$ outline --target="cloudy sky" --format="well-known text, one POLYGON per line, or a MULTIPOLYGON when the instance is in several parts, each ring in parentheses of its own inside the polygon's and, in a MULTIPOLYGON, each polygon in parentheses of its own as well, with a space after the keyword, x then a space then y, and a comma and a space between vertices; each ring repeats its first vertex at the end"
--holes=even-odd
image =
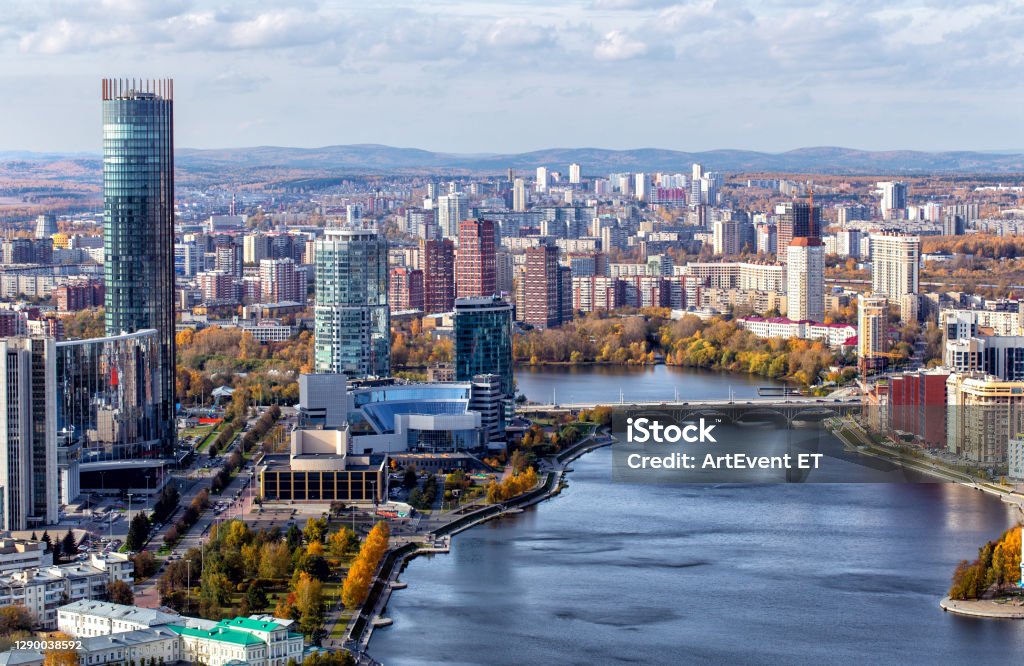
POLYGON ((837 145, 870 149, 1024 149, 1020 119, 1024 85, 1024 1, 978 2, 971 0, 689 0, 503 0, 392 2, 388 0, 156 0, 5 0, 0 39, 0 150, 99 151, 101 77, 174 77, 176 104, 176 144, 189 147, 378 143, 453 152, 516 152, 551 147, 660 147, 684 150, 732 148, 778 151, 804 146, 837 145))

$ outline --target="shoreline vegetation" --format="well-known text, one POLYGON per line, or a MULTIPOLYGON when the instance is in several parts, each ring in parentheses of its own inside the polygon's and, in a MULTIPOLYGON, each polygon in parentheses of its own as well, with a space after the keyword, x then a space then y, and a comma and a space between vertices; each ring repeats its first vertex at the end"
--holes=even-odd
MULTIPOLYGON (((630 366, 651 366, 661 364, 757 376, 811 386, 822 380, 839 384, 853 379, 856 374, 856 358, 852 351, 837 352, 821 341, 796 338, 761 338, 739 327, 735 321, 716 318, 705 320, 691 314, 674 321, 668 308, 646 308, 605 313, 582 314, 558 328, 528 330, 515 335, 513 341, 513 361, 517 367, 630 366)), ((436 339, 417 320, 395 326, 392 345, 392 365, 397 377, 423 380, 430 365, 453 362, 453 353, 449 339, 436 339)), ((908 345, 899 349, 910 357, 913 349, 908 345)))
POLYGON ((759 376, 775 380, 787 380, 806 386, 814 385, 824 375, 826 380, 837 383, 851 380, 856 374, 856 361, 851 353, 839 353, 829 348, 824 342, 804 339, 759 338, 749 331, 740 329, 736 322, 717 318, 703 320, 691 314, 673 321, 667 308, 649 308, 630 316, 595 314, 579 317, 559 328, 529 331, 514 337, 513 358, 518 366, 563 365, 654 365, 662 362, 671 366, 688 367, 759 376))
POLYGON ((1007 595, 1011 591, 1018 591, 1021 580, 1021 526, 1015 526, 1005 531, 998 539, 988 542, 979 549, 978 557, 972 562, 961 560, 954 573, 948 596, 954 601, 989 599, 1007 595))

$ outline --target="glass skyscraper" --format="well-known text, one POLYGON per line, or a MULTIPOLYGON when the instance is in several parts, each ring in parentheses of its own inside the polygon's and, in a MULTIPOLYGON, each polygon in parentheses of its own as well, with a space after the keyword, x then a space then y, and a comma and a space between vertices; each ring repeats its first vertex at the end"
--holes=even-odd
POLYGON ((163 431, 158 390, 160 380, 164 374, 160 365, 160 347, 158 333, 153 328, 119 336, 56 342, 57 409, 57 431, 67 442, 82 446, 88 460, 138 457, 158 450, 162 443, 163 431))
POLYGON ((501 391, 507 399, 513 398, 512 306, 498 297, 472 297, 456 299, 454 328, 455 342, 455 381, 471 381, 477 375, 493 374, 500 377, 501 391))
POLYGON ((373 229, 353 228, 327 229, 325 240, 317 241, 315 251, 315 367, 317 373, 344 373, 353 378, 372 376, 384 377, 390 375, 390 314, 388 302, 389 273, 388 266, 388 244, 386 238, 373 229))
POLYGON ((111 336, 152 328, 157 330, 160 348, 160 375, 157 393, 163 446, 168 447, 174 443, 174 376, 175 372, 174 251, 173 84, 171 80, 146 81, 105 79, 102 86, 103 144, 105 320, 106 333, 111 336))

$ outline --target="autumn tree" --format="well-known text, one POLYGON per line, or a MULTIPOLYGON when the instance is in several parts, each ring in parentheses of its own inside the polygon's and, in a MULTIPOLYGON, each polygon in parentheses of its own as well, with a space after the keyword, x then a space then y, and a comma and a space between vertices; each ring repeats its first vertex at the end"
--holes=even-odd
POLYGON ((318 633, 322 630, 324 621, 323 596, 321 583, 303 571, 299 577, 294 589, 295 599, 295 606, 300 616, 299 627, 301 632, 316 639, 318 633))
POLYGON ((27 607, 22 604, 13 604, 0 607, 0 636, 6 636, 18 631, 26 631, 31 629, 35 623, 35 618, 33 614, 27 607))
POLYGON ((360 548, 359 552, 353 561, 342 587, 342 600, 347 608, 354 609, 360 606, 366 599, 376 570, 388 547, 389 535, 389 529, 386 522, 380 521, 373 527, 360 548))
POLYGON ((80 662, 78 652, 72 647, 76 641, 75 638, 63 632, 53 632, 47 639, 48 648, 43 651, 43 666, 79 666, 80 662))

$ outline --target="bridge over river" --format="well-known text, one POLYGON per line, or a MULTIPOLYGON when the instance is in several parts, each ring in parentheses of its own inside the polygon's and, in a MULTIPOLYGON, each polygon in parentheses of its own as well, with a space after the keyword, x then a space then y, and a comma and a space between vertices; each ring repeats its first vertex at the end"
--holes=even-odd
POLYGON ((784 420, 788 425, 795 421, 818 421, 835 416, 862 413, 863 404, 860 398, 815 398, 779 396, 744 400, 707 400, 643 402, 535 404, 517 405, 516 412, 523 415, 576 412, 601 406, 613 407, 616 411, 627 412, 634 415, 649 410, 652 415, 657 414, 681 421, 703 418, 714 418, 738 424, 784 420))

